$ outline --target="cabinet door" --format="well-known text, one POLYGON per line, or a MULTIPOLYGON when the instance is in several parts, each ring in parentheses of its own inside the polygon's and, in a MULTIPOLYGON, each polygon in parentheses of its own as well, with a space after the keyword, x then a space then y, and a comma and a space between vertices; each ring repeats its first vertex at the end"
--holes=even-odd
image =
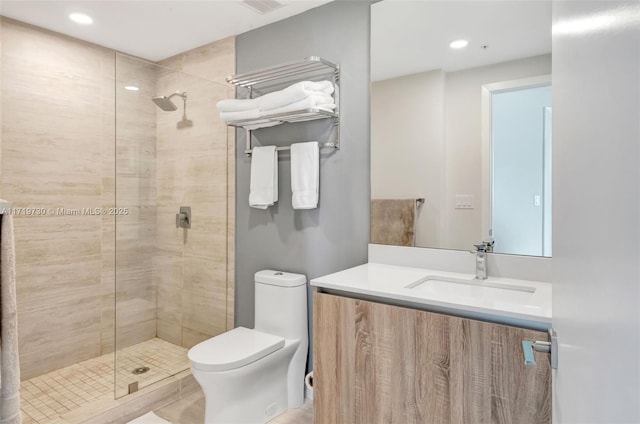
POLYGON ((355 423, 356 411, 354 407, 355 367, 356 354, 355 349, 355 301, 347 298, 314 293, 313 336, 314 400, 314 424, 324 424, 355 423), (323 383, 318 383, 319 378, 323 383))
POLYGON ((546 424, 551 423, 551 374, 549 354, 535 352, 536 366, 524 366, 521 340, 548 340, 548 335, 542 332, 454 317, 449 317, 449 325, 451 365, 450 370, 450 391, 452 402, 451 423, 485 423, 546 424))
POLYGON ((536 353, 537 367, 524 367, 521 339, 546 339, 544 333, 319 293, 314 293, 314 403, 316 424, 382 423, 415 424, 549 423, 551 415, 550 396, 550 372, 548 355, 536 353))

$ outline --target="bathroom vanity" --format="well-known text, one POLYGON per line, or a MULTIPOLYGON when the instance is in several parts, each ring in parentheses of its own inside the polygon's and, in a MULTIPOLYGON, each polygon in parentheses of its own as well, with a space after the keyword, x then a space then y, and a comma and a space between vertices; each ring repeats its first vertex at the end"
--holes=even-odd
POLYGON ((312 280, 314 288, 314 407, 316 424, 351 423, 475 423, 551 423, 551 380, 550 357, 548 353, 534 352, 536 365, 525 365, 522 341, 548 340, 546 329, 550 327, 551 289, 548 283, 497 278, 479 282, 470 275, 371 263, 312 280))

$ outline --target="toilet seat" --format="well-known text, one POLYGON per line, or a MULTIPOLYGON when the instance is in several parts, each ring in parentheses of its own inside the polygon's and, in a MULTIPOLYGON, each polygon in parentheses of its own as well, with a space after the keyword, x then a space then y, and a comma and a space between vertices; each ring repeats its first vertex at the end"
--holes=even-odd
POLYGON ((285 344, 285 339, 278 336, 242 327, 239 327, 200 343, 189 350, 188 356, 194 368, 205 371, 223 371, 238 368, 253 362, 282 348, 285 344))

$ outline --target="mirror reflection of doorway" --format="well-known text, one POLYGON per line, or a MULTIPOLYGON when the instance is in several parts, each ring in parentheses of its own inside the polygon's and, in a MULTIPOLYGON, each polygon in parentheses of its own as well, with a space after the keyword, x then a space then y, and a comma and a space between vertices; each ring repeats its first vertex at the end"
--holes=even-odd
POLYGON ((551 85, 546 85, 511 88, 507 90, 492 91, 491 96, 491 213, 490 236, 496 240, 494 251, 498 253, 506 252, 524 255, 551 256, 551 104, 552 92, 551 85))

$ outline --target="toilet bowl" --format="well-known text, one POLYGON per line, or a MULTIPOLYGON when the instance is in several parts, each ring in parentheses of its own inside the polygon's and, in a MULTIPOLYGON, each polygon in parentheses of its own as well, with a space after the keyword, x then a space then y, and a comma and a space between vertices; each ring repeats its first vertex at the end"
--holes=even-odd
POLYGON ((304 400, 304 374, 308 347, 307 294, 306 279, 304 275, 268 270, 255 273, 255 329, 239 327, 200 343, 188 352, 193 376, 203 389, 205 396, 205 424, 263 424, 291 408, 299 408, 304 400))

